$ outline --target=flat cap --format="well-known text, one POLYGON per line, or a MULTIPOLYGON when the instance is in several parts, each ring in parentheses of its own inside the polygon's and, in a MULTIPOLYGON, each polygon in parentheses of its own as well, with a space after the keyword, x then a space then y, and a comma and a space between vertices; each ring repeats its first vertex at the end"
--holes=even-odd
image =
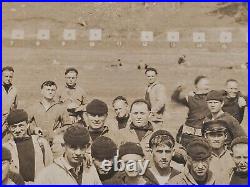
POLYGON ((28 121, 28 115, 26 111, 22 109, 15 109, 17 110, 10 111, 10 113, 8 115, 6 120, 9 127, 10 126, 24 121, 28 121))
POLYGON ((85 127, 78 125, 73 125, 67 129, 64 134, 63 138, 66 144, 78 146, 82 146, 87 145, 90 141, 90 136, 88 131, 85 127))
POLYGON ((154 139, 158 137, 163 136, 171 142, 168 146, 172 148, 172 146, 173 148, 175 144, 175 140, 171 133, 165 130, 158 130, 154 132, 151 136, 149 140, 149 147, 152 148, 154 139))
POLYGON ((92 100, 86 107, 87 114, 88 113, 94 115, 103 115, 108 113, 108 107, 106 103, 100 100, 96 99, 92 100))
POLYGON ((123 144, 119 147, 119 158, 120 160, 122 156, 129 154, 135 154, 139 155, 144 156, 143 150, 141 146, 136 143, 132 142, 127 142, 123 144))
POLYGON ((205 139, 201 138, 197 138, 189 143, 186 148, 187 155, 191 157, 193 160, 198 161, 206 159, 210 157, 212 152, 209 144, 205 139))
POLYGON ((233 146, 237 145, 238 144, 247 144, 248 146, 248 137, 246 136, 242 136, 235 138, 232 142, 230 147, 232 151, 233 146))
POLYGON ((220 91, 214 90, 210 90, 212 91, 208 92, 207 96, 206 101, 213 100, 219 101, 222 102, 224 98, 223 95, 224 94, 220 91))
POLYGON ((94 158, 100 160, 98 161, 103 161, 105 159, 109 160, 115 158, 113 157, 117 155, 117 146, 114 142, 113 140, 108 137, 102 136, 100 136, 95 139, 96 140, 92 143, 91 148, 91 156, 94 158))

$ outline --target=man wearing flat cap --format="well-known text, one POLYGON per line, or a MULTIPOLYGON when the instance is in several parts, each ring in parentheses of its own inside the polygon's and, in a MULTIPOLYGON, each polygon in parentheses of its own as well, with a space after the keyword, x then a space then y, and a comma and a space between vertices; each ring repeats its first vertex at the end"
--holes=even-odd
POLYGON ((238 184, 247 185, 248 183, 248 137, 244 136, 240 137, 238 137, 233 140, 231 144, 231 148, 232 154, 231 152, 235 165, 232 169, 230 173, 230 184, 238 184))
POLYGON ((154 132, 151 137, 149 141, 149 145, 152 150, 152 156, 150 164, 148 169, 147 169, 145 174, 150 181, 154 184, 169 184, 169 180, 180 173, 180 172, 175 169, 171 166, 172 160, 173 154, 174 156, 174 151, 175 141, 173 136, 168 131, 164 130, 157 130, 159 131, 154 132))
POLYGON ((116 136, 118 132, 114 130, 119 128, 114 126, 117 124, 111 122, 107 120, 108 114, 108 107, 106 103, 98 99, 94 99, 94 100, 87 104, 86 109, 86 124, 87 124, 91 139, 93 142, 97 137, 102 136, 106 136, 111 138, 115 142, 119 140, 119 136, 116 136))
POLYGON ((100 136, 95 139, 91 146, 91 155, 93 159, 93 163, 95 166, 97 170, 100 179, 103 185, 104 184, 119 184, 119 172, 115 171, 114 168, 114 160, 115 156, 119 156, 117 154, 118 149, 117 146, 112 139, 109 138, 104 136, 100 136), (108 163, 107 170, 103 167, 104 162, 108 163))
POLYGON ((213 174, 210 170, 211 151, 211 147, 210 146, 206 140, 201 138, 197 138, 188 144, 186 148, 187 154, 187 161, 185 170, 181 173, 173 178, 169 181, 169 184, 174 184, 193 185, 211 185, 215 184, 215 179, 213 174))
POLYGON ((213 172, 216 179, 216 184, 229 184, 229 175, 228 175, 231 169, 234 165, 234 163, 229 151, 226 146, 227 137, 231 134, 232 134, 230 128, 228 128, 228 123, 227 125, 226 121, 220 120, 212 120, 214 121, 209 121, 203 124, 202 132, 204 137, 206 138, 210 145, 212 149, 212 153, 210 167, 211 171, 213 172))
MULTIPOLYGON (((133 142, 126 142, 119 147, 119 155, 118 159, 123 161, 125 164, 125 170, 124 175, 120 177, 120 181, 119 184, 126 184, 130 185, 141 184, 139 185, 146 184, 151 184, 150 180, 145 176, 145 173, 141 173, 142 171, 142 169, 138 163, 141 162, 143 163, 145 154, 144 156, 143 150, 141 146, 133 142), (132 167, 131 165, 132 161, 134 163, 135 161, 136 165, 136 168, 132 169, 130 168, 132 167)), ((144 171, 147 167, 147 164, 146 164, 144 169, 144 171)))
POLYGON ((233 136, 234 137, 230 137, 230 134, 228 134, 228 140, 230 144, 232 140, 232 139, 237 137, 246 135, 245 131, 244 130, 237 120, 231 115, 228 113, 223 111, 222 108, 224 104, 222 92, 214 90, 213 90, 209 92, 206 99, 208 107, 210 111, 210 114, 205 118, 204 122, 210 121, 213 120, 222 120, 226 121, 226 124, 232 129, 230 129, 233 136))
POLYGON ((96 170, 94 166, 88 166, 86 163, 86 152, 90 145, 90 136, 88 131, 85 127, 77 125, 73 125, 67 129, 63 136, 65 144, 65 151, 63 155, 58 158, 54 160, 54 163, 42 170, 39 174, 35 180, 35 184, 72 184, 70 185, 77 184, 79 185, 84 184, 102 184, 99 178, 96 170))
POLYGON ((28 132, 29 127, 28 120, 28 116, 27 112, 22 109, 17 109, 10 112, 7 118, 8 129, 11 134, 13 138, 3 145, 11 151, 12 159, 11 170, 22 175, 24 181, 30 183, 34 182, 34 179, 41 170, 45 167, 52 163, 53 159, 52 153, 48 142, 43 138, 36 135, 30 135, 28 132))

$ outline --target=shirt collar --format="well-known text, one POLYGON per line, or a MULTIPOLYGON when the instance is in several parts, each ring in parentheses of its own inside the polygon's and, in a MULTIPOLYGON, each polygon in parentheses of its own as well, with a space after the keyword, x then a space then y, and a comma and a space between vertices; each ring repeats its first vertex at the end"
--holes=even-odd
POLYGON ((225 155, 227 151, 226 148, 221 152, 221 154, 220 155, 216 155, 216 154, 212 152, 212 155, 216 157, 220 158, 225 155))

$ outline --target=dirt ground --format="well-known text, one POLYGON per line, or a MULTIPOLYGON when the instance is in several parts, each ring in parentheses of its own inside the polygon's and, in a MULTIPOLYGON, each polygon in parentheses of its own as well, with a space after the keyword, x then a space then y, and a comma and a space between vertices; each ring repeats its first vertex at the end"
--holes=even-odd
MULTIPOLYGON (((138 64, 149 64, 159 70, 159 79, 165 85, 167 89, 166 93, 168 97, 167 108, 166 124, 171 132, 175 135, 180 125, 184 123, 187 111, 186 109, 170 102, 170 98, 171 94, 176 87, 181 84, 187 87, 187 92, 193 89, 193 81, 196 76, 203 74, 208 76, 211 80, 212 89, 220 89, 224 87, 224 82, 229 78, 235 78, 240 82, 240 86, 243 93, 247 94, 248 82, 248 73, 247 69, 242 69, 241 65, 248 61, 247 50, 246 46, 244 47, 230 48, 223 50, 219 47, 209 50, 207 48, 197 49, 193 47, 178 47, 174 49, 167 47, 160 47, 150 46, 144 48, 137 44, 119 48, 115 45, 99 46, 93 48, 87 47, 80 48, 68 45, 65 47, 50 47, 50 43, 43 44, 39 47, 36 47, 33 40, 26 44, 17 42, 14 46, 9 47, 9 40, 4 40, 2 52, 2 65, 12 65, 15 70, 15 74, 14 81, 18 91, 21 108, 26 108, 36 102, 40 97, 40 85, 46 80, 54 80, 61 88, 64 82, 64 72, 67 66, 75 66, 79 71, 78 83, 86 90, 90 99, 97 98, 103 99, 109 106, 109 114, 111 118, 114 114, 111 104, 113 99, 120 94, 127 97, 130 103, 135 99, 144 97, 144 89, 146 82, 144 71, 136 69, 138 64), (177 65, 178 57, 183 54, 187 54, 187 60, 192 64, 188 67, 181 67, 177 65), (122 68, 116 65, 122 62, 122 68)), ((9 29, 14 28, 13 24, 18 23, 18 29, 23 27, 34 29, 40 20, 42 24, 52 26, 55 19, 64 19, 63 26, 70 24, 70 18, 76 18, 76 14, 70 13, 71 17, 61 18, 62 14, 56 14, 52 6, 46 11, 45 7, 37 8, 26 3, 25 7, 18 4, 8 4, 3 9, 4 16, 3 31, 6 33, 9 29), (34 18, 27 10, 37 10, 34 18), (16 8, 16 11, 9 12, 12 7, 16 8), (42 15, 43 19, 38 19, 40 13, 42 15)), ((185 10, 189 10, 189 14, 182 10, 183 14, 176 17, 176 20, 168 21, 175 26, 184 26, 188 28, 185 20, 181 21, 184 15, 190 15, 189 18, 195 18, 195 13, 199 12, 201 21, 191 22, 189 28, 204 26, 202 18, 206 18, 208 24, 212 27, 225 26, 229 26, 233 28, 239 28, 243 26, 232 22, 232 17, 223 18, 224 22, 215 17, 205 14, 215 8, 205 2, 202 10, 192 7, 188 3, 185 10), (174 22, 179 23, 174 25, 174 22), (191 13, 193 9, 194 14, 191 13)), ((247 111, 242 125, 248 130, 247 111)), ((94 10, 99 14, 103 7, 98 5, 99 11, 94 10)), ((137 5, 131 8, 133 9, 139 9, 137 5)), ((95 9, 88 4, 90 10, 95 9)), ((86 13, 87 7, 83 5, 85 12, 86 13)), ((65 7, 61 6, 61 10, 65 10, 65 7)), ((98 25, 98 18, 94 24, 98 25)), ((145 29, 145 25, 138 26, 145 29)), ((122 11, 125 7, 119 7, 122 11)), ((123 11, 122 16, 126 16, 123 11)), ((154 19, 158 16, 153 15, 154 19)), ((78 6, 78 10, 82 8, 78 6)))

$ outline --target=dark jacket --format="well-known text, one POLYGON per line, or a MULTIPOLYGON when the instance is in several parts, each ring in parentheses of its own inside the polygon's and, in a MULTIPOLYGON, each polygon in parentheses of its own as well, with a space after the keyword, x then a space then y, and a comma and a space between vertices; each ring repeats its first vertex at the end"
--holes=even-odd
POLYGON ((206 100, 207 94, 196 94, 194 91, 193 95, 186 96, 185 98, 180 98, 180 95, 182 91, 182 87, 178 87, 174 92, 171 97, 172 101, 173 101, 182 105, 188 107, 189 111, 188 112, 186 120, 185 125, 195 128, 201 129, 203 122, 205 118, 209 113, 209 111, 206 100))

